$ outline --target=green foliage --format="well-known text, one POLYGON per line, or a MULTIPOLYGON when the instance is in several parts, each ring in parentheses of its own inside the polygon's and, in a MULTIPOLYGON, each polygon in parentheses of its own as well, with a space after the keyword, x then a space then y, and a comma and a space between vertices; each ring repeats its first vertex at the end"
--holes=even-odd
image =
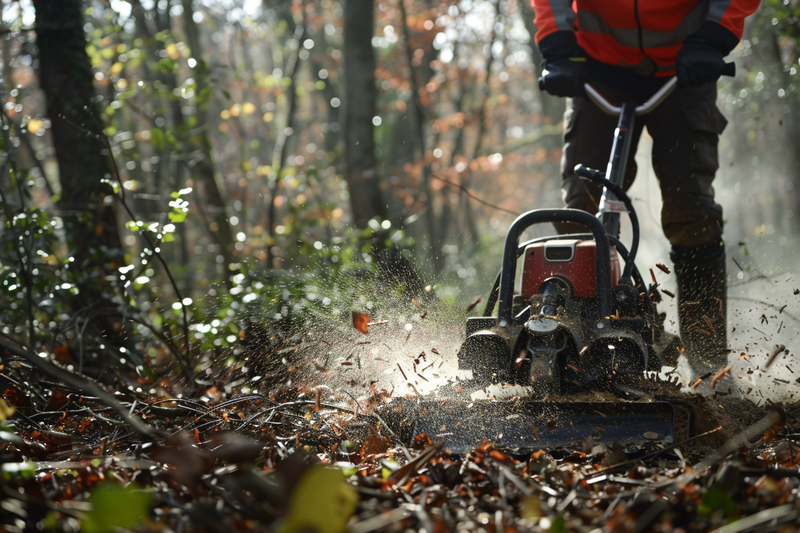
POLYGON ((347 522, 354 513, 358 499, 358 494, 346 481, 340 470, 321 465, 313 465, 306 470, 290 497, 289 508, 281 526, 276 530, 282 533, 294 533, 311 530, 321 533, 342 533, 346 530, 347 522), (309 504, 314 501, 314 512, 309 513, 309 504))
POLYGON ((3 463, 1 469, 2 469, 3 477, 8 480, 18 477, 29 481, 35 477, 36 469, 36 463, 31 461, 15 463, 3 463))
POLYGON ((708 517, 718 512, 724 516, 728 516, 735 513, 739 507, 737 502, 732 498, 728 492, 718 489, 710 489, 703 497, 702 503, 698 507, 698 515, 702 517, 708 517))
POLYGON ((550 533, 567 533, 568 530, 565 523, 565 519, 563 514, 558 514, 553 520, 551 525, 548 531, 550 533))
POLYGON ((148 516, 152 495, 142 490, 134 483, 124 487, 114 480, 109 480, 93 489, 87 501, 92 505, 92 509, 88 512, 82 522, 82 530, 88 533, 102 533, 114 530, 118 528, 131 529, 148 516))

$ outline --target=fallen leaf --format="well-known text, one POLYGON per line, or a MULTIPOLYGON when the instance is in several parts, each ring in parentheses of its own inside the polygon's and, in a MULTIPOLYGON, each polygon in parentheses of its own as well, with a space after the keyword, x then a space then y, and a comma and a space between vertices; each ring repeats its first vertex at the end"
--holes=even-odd
POLYGON ((368 326, 370 319, 368 315, 354 311, 352 311, 352 321, 354 328, 363 334, 368 334, 368 326))
POLYGON ((370 435, 366 440, 363 445, 360 452, 362 457, 383 453, 391 448, 391 441, 380 435, 375 431, 371 429, 370 435))
POLYGON ((135 529, 136 524, 147 518, 152 494, 142 490, 134 483, 124 487, 113 481, 108 481, 93 489, 87 501, 91 504, 91 509, 87 512, 80 529, 89 533, 98 532, 115 531, 121 529, 128 530, 135 529))
POLYGON ((315 531, 319 533, 341 533, 345 531, 348 521, 355 511, 359 496, 347 482, 341 470, 316 464, 307 469, 292 492, 289 504, 289 508, 282 525, 278 530, 281 533, 293 533, 303 531, 315 531), (313 512, 310 512, 310 505, 313 505, 313 512))
POLYGON ((4 399, 0 398, 0 421, 4 421, 15 413, 15 408, 7 403, 4 399))

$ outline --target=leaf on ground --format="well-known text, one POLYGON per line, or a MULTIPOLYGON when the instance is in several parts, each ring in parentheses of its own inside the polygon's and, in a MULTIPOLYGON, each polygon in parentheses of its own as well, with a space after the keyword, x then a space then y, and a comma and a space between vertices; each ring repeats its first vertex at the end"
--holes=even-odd
POLYGON ((708 510, 717 511, 722 511, 725 515, 729 515, 733 513, 738 509, 738 505, 736 501, 732 499, 728 492, 720 489, 710 489, 703 497, 701 506, 698 510, 702 515, 702 507, 706 507, 708 510))
POLYGON ((328 467, 317 463, 307 469, 291 495, 289 509, 279 533, 295 533, 301 531, 315 531, 319 533, 344 533, 348 521, 355 511, 358 500, 358 496, 354 489, 346 482, 341 470, 328 467), (313 512, 308 511, 313 508, 313 512))
POLYGON ((148 516, 151 498, 151 494, 144 492, 134 483, 124 487, 111 480, 98 486, 93 490, 87 501, 92 504, 92 509, 87 513, 82 525, 82 530, 87 533, 97 533, 113 531, 119 528, 124 529, 130 529, 142 520, 148 516))
POLYGON ((3 398, 0 398, 0 422, 4 421, 13 415, 15 411, 15 408, 7 403, 3 398))
POLYGON ((194 483, 213 466, 213 462, 206 452, 197 448, 191 436, 184 430, 168 438, 164 445, 154 446, 151 456, 154 460, 171 465, 173 469, 169 471, 169 476, 179 483, 189 486, 194 483))
POLYGON ((370 431, 370 435, 364 443, 361 449, 361 453, 362 457, 383 453, 391 448, 391 441, 390 441, 373 430, 374 431, 370 431))
POLYGON ((558 514, 554 519, 547 533, 567 533, 568 531, 565 524, 565 520, 563 514, 558 514))
POLYGON ((211 457, 217 460, 223 461, 229 465, 239 465, 251 463, 257 459, 264 448, 264 443, 257 441, 236 433, 228 432, 214 433, 210 439, 209 448, 211 457))
POLYGON ((545 515, 541 507, 541 501, 539 496, 529 495, 531 496, 524 496, 520 503, 520 518, 526 521, 534 522, 545 515))

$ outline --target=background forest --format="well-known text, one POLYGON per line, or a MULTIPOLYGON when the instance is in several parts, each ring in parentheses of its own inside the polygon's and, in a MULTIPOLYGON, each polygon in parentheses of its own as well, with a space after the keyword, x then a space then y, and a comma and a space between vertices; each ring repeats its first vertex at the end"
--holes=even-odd
MULTIPOLYGON (((342 276, 391 276, 412 289, 434 284, 439 298, 465 306, 484 293, 496 268, 500 237, 517 212, 560 204, 558 169, 563 102, 538 91, 539 54, 531 42, 533 11, 527 3, 486 1, 242 0, 4 0, 2 6, 2 166, 0 170, 0 329, 4 340, 84 370, 120 360, 152 378, 154 367, 192 369, 198 354, 224 353, 264 320, 288 321, 310 309, 347 313, 353 307, 369 308, 373 304, 335 280, 342 276)), ((766 0, 747 26, 745 38, 733 54, 739 69, 735 79, 721 81, 720 105, 732 122, 722 141, 723 162, 717 189, 727 209, 727 238, 742 274, 762 273, 751 249, 769 241, 793 251, 800 222, 796 180, 800 178, 800 93, 797 86, 800 51, 800 8, 796 0, 766 0)), ((650 256, 664 261, 665 242, 658 228, 653 182, 642 164, 638 186, 650 256)))

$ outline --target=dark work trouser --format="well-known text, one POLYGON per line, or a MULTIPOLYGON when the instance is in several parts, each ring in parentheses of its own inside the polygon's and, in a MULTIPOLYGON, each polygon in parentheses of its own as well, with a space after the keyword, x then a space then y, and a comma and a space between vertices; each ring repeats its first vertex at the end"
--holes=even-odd
MULTIPOLYGON (((724 248, 722 242, 722 207, 715 202, 712 184, 718 167, 718 137, 728 123, 716 106, 716 83, 692 88, 678 88, 650 114, 637 117, 624 185, 628 190, 636 175, 635 153, 641 133, 645 126, 653 139, 652 164, 659 183, 663 202, 661 217, 663 231, 672 246, 679 291, 679 313, 681 336, 694 367, 715 366, 721 360, 718 356, 726 347, 725 275, 724 248)), ((563 196, 568 207, 577 208, 593 213, 597 212, 601 189, 578 178, 572 169, 579 163, 600 170, 606 170, 618 118, 605 113, 587 98, 581 97, 568 100, 565 122, 565 140, 562 158, 563 196)), ((610 102, 620 103, 631 98, 614 90, 597 87, 610 102)), ((576 229, 561 225, 558 231, 567 232, 576 229)))

